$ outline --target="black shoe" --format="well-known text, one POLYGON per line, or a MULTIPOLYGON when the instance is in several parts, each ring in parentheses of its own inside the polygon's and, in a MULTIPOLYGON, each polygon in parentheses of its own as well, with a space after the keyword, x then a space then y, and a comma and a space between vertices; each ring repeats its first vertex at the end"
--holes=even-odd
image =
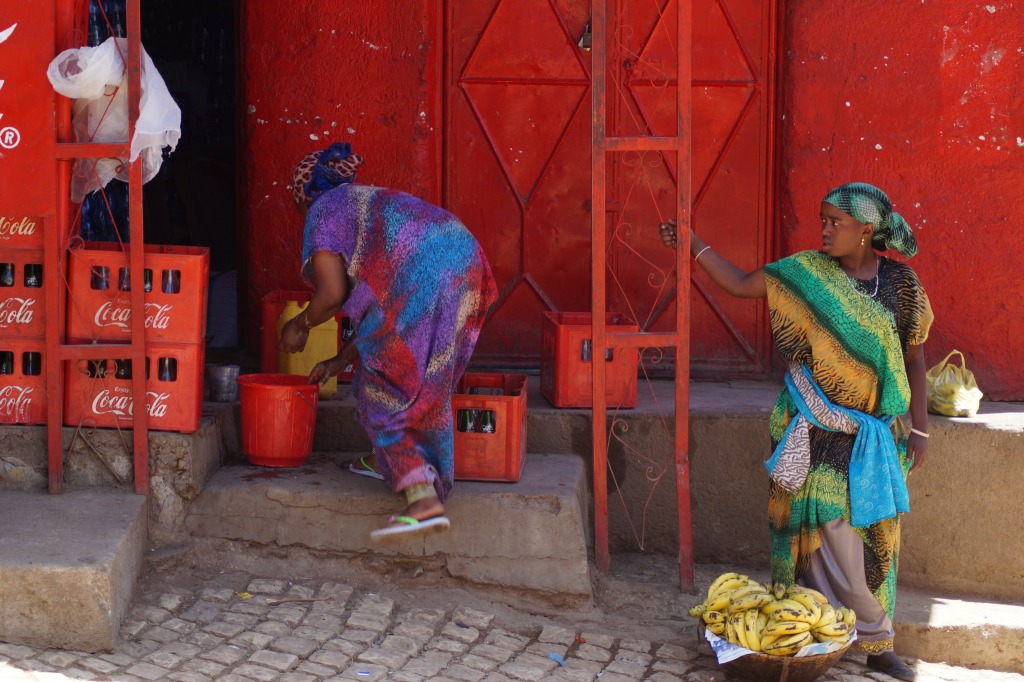
POLYGON ((866 665, 871 668, 896 679, 908 682, 913 682, 917 679, 915 671, 911 668, 903 661, 895 657, 875 656, 868 655, 866 665))

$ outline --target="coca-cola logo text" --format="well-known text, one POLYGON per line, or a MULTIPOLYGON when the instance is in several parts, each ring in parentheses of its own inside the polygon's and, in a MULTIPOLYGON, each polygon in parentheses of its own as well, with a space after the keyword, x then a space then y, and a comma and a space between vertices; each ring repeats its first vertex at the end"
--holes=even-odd
MULTIPOLYGON (((101 305, 94 316, 94 322, 97 327, 116 327, 125 332, 130 332, 130 306, 117 306, 112 302, 108 301, 101 305)), ((170 313, 174 305, 146 303, 144 325, 145 329, 167 329, 171 321, 170 313)))
POLYGON ((0 328, 5 328, 14 325, 26 325, 31 323, 33 318, 33 306, 36 302, 36 299, 30 298, 10 297, 0 303, 0 328))
POLYGON ((29 413, 32 401, 31 395, 35 389, 15 386, 7 386, 0 389, 0 415, 5 417, 12 418, 16 421, 27 421, 29 417, 29 413))
POLYGON ((19 219, 15 218, 0 217, 0 237, 13 236, 31 236, 35 234, 36 223, 28 217, 23 217, 19 219))
MULTIPOLYGON (((96 416, 109 414, 122 418, 133 418, 133 400, 128 389, 117 388, 113 392, 108 389, 102 391, 96 395, 92 403, 91 410, 96 416)), ((166 416, 170 394, 166 393, 147 392, 146 397, 147 411, 150 418, 162 417, 166 416)))

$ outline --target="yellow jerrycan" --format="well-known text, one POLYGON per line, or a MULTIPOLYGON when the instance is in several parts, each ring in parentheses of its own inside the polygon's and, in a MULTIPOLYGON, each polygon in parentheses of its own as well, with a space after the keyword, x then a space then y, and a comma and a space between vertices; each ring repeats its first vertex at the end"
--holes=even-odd
MULTIPOLYGON (((310 330, 306 346, 302 352, 293 354, 279 351, 277 357, 277 368, 280 373, 308 376, 318 362, 335 357, 338 352, 338 325, 335 317, 331 318, 310 330)), ((279 340, 284 324, 300 313, 308 304, 295 301, 287 301, 284 310, 277 322, 277 337, 279 340)), ((337 377, 331 377, 320 389, 320 397, 324 399, 334 398, 337 390, 337 377)))

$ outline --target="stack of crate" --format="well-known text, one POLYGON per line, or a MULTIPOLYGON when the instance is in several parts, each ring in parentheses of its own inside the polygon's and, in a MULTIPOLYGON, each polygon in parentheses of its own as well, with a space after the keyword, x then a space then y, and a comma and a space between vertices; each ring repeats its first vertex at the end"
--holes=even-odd
MULTIPOLYGON (((146 365, 144 369, 146 380, 148 427, 152 430, 191 432, 197 430, 202 413, 207 295, 209 272, 209 249, 197 247, 145 245, 144 265, 146 365)), ((88 243, 85 247, 69 250, 69 298, 67 306, 68 343, 130 342, 130 291, 135 284, 129 276, 127 254, 119 244, 88 243)), ((131 428, 133 419, 132 376, 137 370, 126 356, 105 359, 69 361, 65 369, 64 424, 71 426, 85 424, 98 427, 131 428)))
POLYGON ((40 220, 22 216, 0 216, 0 424, 42 424, 46 422, 47 407, 46 372, 45 335, 43 272, 43 228, 40 220))

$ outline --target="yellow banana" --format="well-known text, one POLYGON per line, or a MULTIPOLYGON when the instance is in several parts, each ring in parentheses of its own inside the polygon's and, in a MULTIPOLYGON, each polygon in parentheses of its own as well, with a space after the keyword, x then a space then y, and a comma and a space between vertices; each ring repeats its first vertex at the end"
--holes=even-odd
POLYGON ((781 600, 775 600, 761 609, 771 618, 774 611, 785 608, 797 610, 805 610, 802 604, 791 599, 786 598, 781 600))
POLYGON ((734 572, 727 572, 719 576, 711 585, 708 590, 708 599, 710 600, 719 590, 724 583, 730 580, 739 578, 740 579, 745 579, 746 577, 734 572))
POLYGON ((787 656, 795 654, 804 646, 815 641, 810 632, 806 632, 780 638, 776 640, 764 649, 764 653, 777 656, 787 656))
POLYGON ((761 652, 760 634, 757 628, 759 613, 756 609, 750 609, 744 612, 744 632, 748 649, 757 652, 761 652))
POLYGON ((703 621, 707 624, 712 624, 724 622, 725 618, 724 613, 717 611, 705 611, 702 615, 703 621))
POLYGON ((775 599, 780 600, 785 598, 786 594, 786 585, 777 582, 773 586, 771 590, 775 599))
POLYGON ((705 603, 707 606, 706 611, 715 611, 724 612, 728 610, 730 591, 726 590, 726 591, 721 592, 712 599, 705 603))
POLYGON ((836 642, 842 644, 844 644, 848 642, 850 638, 849 634, 836 636, 829 636, 816 633, 814 635, 814 639, 820 642, 836 642))
POLYGON ((708 625, 707 629, 716 635, 721 636, 726 633, 726 625, 723 621, 718 623, 713 623, 708 625))
POLYGON ((769 620, 767 615, 758 611, 757 618, 757 631, 760 636, 764 629, 767 625, 769 620))
POLYGON ((821 592, 805 586, 794 584, 788 588, 790 595, 797 593, 801 593, 810 595, 813 598, 820 604, 828 604, 829 602, 828 598, 821 592))
POLYGON ((733 619, 731 617, 727 617, 725 622, 726 626, 726 640, 732 643, 736 643, 736 635, 735 635, 733 619))
POLYGON ((851 609, 847 607, 842 607, 839 611, 841 615, 841 620, 845 623, 850 626, 851 630, 855 626, 856 622, 856 613, 851 609))
POLYGON ((738 599, 751 594, 760 594, 765 593, 763 586, 759 584, 755 583, 756 584, 743 586, 733 591, 730 596, 730 599, 738 599))
POLYGON ((811 630, 811 624, 801 621, 769 621, 764 628, 762 636, 767 635, 775 636, 776 635, 786 635, 799 634, 811 630))
POLYGON ((838 616, 838 612, 830 605, 826 603, 820 606, 820 616, 817 622, 815 623, 814 628, 824 627, 837 622, 838 616))
POLYGON ((702 616, 706 612, 707 608, 707 603, 701 603, 703 604, 696 605, 690 608, 688 612, 691 617, 698 618, 702 616))
POLYGON ((817 617, 811 612, 801 606, 797 605, 797 607, 784 606, 773 610, 768 614, 770 619, 781 621, 800 621, 812 625, 817 622, 817 617))
POLYGON ((827 626, 815 628, 815 632, 825 636, 832 637, 843 635, 849 635, 850 627, 843 622, 837 622, 827 626))
POLYGON ((799 592, 795 592, 789 597, 794 601, 799 603, 813 615, 814 619, 812 624, 817 622, 821 615, 821 608, 819 603, 810 594, 799 592))
POLYGON ((730 617, 733 621, 733 627, 737 637, 737 643, 744 648, 749 648, 745 627, 745 618, 743 613, 730 614, 730 617))
POLYGON ((715 587, 714 591, 709 591, 708 603, 713 602, 723 593, 727 594, 739 588, 750 586, 750 580, 745 577, 741 576, 736 578, 731 578, 720 584, 715 587))
POLYGON ((739 598, 734 597, 730 599, 729 606, 729 612, 735 612, 753 610, 758 610, 763 606, 773 601, 773 597, 769 594, 764 592, 758 593, 751 593, 739 598))

